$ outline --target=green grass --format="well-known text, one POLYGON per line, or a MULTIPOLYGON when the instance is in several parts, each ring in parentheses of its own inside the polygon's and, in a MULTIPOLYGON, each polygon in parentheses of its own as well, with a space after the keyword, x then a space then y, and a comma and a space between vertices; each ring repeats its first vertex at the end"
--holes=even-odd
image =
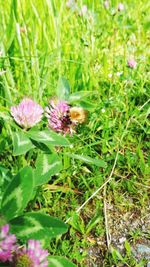
MULTIPOLYGON (((0 69, 7 72, 0 76, 1 126, 0 149, 2 165, 6 166, 14 173, 24 165, 24 159, 28 162, 29 158, 16 157, 12 156, 12 141, 10 135, 11 130, 9 124, 10 119, 7 114, 11 105, 19 102, 23 96, 31 96, 45 107, 50 98, 56 94, 56 88, 59 77, 66 77, 69 81, 72 93, 80 91, 89 92, 89 96, 80 103, 89 110, 88 119, 84 125, 78 128, 77 134, 70 138, 73 148, 66 148, 61 152, 64 166, 63 170, 59 175, 52 178, 49 185, 43 186, 38 193, 36 203, 32 203, 30 209, 39 209, 62 219, 70 224, 69 232, 60 239, 52 241, 49 248, 51 254, 65 255, 79 266, 144 266, 143 260, 138 264, 134 256, 126 251, 123 259, 107 248, 106 234, 112 234, 112 246, 115 246, 114 237, 114 225, 120 225, 121 220, 131 223, 127 227, 126 237, 131 246, 140 240, 147 240, 149 236, 148 229, 142 231, 142 223, 133 228, 129 216, 133 215, 133 222, 139 216, 145 225, 148 214, 149 198, 148 192, 149 186, 148 176, 149 172, 149 144, 148 139, 149 93, 150 79, 149 81, 150 53, 149 47, 150 27, 149 16, 150 2, 145 0, 124 1, 125 10, 113 15, 103 7, 103 1, 97 0, 78 1, 78 5, 87 4, 89 11, 87 16, 81 17, 75 12, 66 8, 66 2, 62 0, 24 0, 20 1, 14 0, 0 1, 0 48, 2 52, 0 59, 0 69), (68 157, 67 153, 77 154, 102 159, 107 163, 107 167, 103 168, 93 165, 86 164, 79 160, 68 157), (108 180, 108 182, 77 214, 76 210, 99 188, 108 180), (132 54, 138 63, 135 69, 127 68, 127 60, 132 54), (106 208, 104 213, 104 203, 106 208), (94 252, 90 254, 92 248, 94 252), (119 77, 118 72, 122 73, 119 77)), ((116 9, 118 2, 113 0, 110 7, 116 9)), ((118 230, 117 234, 120 238, 122 233, 118 230)))

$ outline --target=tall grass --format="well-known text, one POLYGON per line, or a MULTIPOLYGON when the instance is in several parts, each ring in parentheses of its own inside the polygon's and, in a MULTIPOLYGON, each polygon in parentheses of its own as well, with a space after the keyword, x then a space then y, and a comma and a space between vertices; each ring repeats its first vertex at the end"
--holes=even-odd
MULTIPOLYGON (((89 92, 89 97, 81 103, 89 110, 88 122, 78 130, 78 134, 72 138, 73 148, 63 152, 86 155, 96 158, 103 158, 107 163, 107 168, 103 169, 64 157, 64 171, 53 181, 52 190, 45 188, 39 192, 39 201, 41 209, 67 220, 71 217, 70 225, 72 225, 69 235, 69 241, 65 236, 63 241, 58 240, 51 244, 50 251, 59 253, 71 258, 80 266, 96 266, 84 262, 89 247, 96 243, 100 236, 105 243, 105 228, 103 208, 103 194, 99 189, 93 198, 83 208, 78 219, 74 212, 99 188, 106 182, 110 175, 117 153, 117 159, 113 172, 106 189, 106 202, 125 214, 133 209, 142 210, 146 215, 148 204, 148 151, 149 147, 147 137, 148 132, 149 76, 149 66, 150 54, 149 45, 150 29, 149 16, 150 2, 145 0, 124 1, 125 10, 121 12, 116 12, 118 1, 112 0, 110 10, 105 9, 102 1, 97 0, 77 1, 80 9, 84 3, 88 5, 88 14, 84 17, 66 7, 66 0, 9 0, 5 1, 0 0, 0 49, 2 53, 0 60, 0 68, 7 72, 0 76, 0 93, 1 109, 9 109, 10 105, 16 103, 26 95, 32 97, 44 106, 50 98, 56 94, 56 89, 59 77, 65 77, 69 81, 72 93, 80 91, 89 92), (137 62, 137 66, 134 70, 127 67, 127 61, 133 55, 137 62), (82 247, 83 254, 79 253, 82 247), (75 225, 77 220, 79 225, 75 225)), ((7 162, 9 168, 17 168, 17 159, 10 158, 6 160, 6 155, 10 144, 5 144, 4 149, 1 144, 1 151, 3 155, 3 161, 7 162)), ((108 255, 106 266, 111 266, 114 262, 108 255)), ((146 235, 140 230, 140 237, 146 235)), ((89 256, 91 263, 93 258, 89 256)))

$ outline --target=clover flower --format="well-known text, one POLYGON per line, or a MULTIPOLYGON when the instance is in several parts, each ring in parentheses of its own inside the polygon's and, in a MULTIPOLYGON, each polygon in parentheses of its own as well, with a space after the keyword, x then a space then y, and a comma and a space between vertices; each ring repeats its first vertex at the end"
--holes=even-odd
POLYGON ((42 107, 31 99, 29 98, 24 98, 20 103, 20 104, 16 106, 12 106, 11 109, 11 114, 16 122, 17 122, 17 124, 26 129, 33 127, 36 124, 40 121, 42 117, 43 111, 42 107))
POLYGON ((137 63, 134 58, 130 58, 127 63, 129 65, 127 66, 134 69, 135 68, 136 68, 137 63))
POLYGON ((119 3, 118 6, 118 11, 123 11, 124 10, 124 6, 123 3, 119 3))
POLYGON ((73 125, 70 119, 69 115, 69 111, 70 107, 66 101, 60 100, 62 101, 55 100, 51 100, 50 103, 50 107, 47 107, 46 110, 46 117, 48 118, 48 122, 49 126, 52 130, 66 134, 67 133, 72 134, 73 130, 73 125))
POLYGON ((16 243, 16 236, 13 234, 9 234, 9 225, 7 224, 3 226, 2 226, 0 234, 0 261, 3 262, 12 261, 12 257, 13 253, 16 249, 17 248, 16 243))
POLYGON ((41 241, 35 240, 28 240, 28 241, 27 245, 22 247, 17 250, 15 255, 14 258, 14 262, 13 262, 15 267, 46 267, 48 266, 48 262, 47 257, 49 255, 47 250, 42 249, 40 242, 41 241))

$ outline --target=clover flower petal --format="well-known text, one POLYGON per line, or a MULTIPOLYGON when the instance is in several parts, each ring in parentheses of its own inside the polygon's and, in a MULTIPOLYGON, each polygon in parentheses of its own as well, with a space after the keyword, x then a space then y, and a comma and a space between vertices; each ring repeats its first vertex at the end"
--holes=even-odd
POLYGON ((15 251, 17 247, 16 244, 16 236, 13 234, 9 234, 9 225, 7 224, 3 226, 2 226, 0 234, 0 261, 3 262, 12 261, 13 252, 15 251))
POLYGON ((27 245, 22 247, 18 249, 14 258, 14 262, 16 267, 20 266, 29 267, 46 267, 48 266, 48 262, 47 257, 49 255, 47 250, 42 249, 40 242, 41 241, 35 240, 28 240, 28 241, 27 245))

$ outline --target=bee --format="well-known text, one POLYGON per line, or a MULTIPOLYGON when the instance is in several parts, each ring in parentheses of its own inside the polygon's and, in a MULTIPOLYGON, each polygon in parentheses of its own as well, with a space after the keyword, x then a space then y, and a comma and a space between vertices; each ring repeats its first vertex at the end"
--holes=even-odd
POLYGON ((69 115, 70 119, 73 123, 82 123, 86 120, 87 116, 87 111, 86 111, 81 107, 71 107, 69 111, 69 115))

